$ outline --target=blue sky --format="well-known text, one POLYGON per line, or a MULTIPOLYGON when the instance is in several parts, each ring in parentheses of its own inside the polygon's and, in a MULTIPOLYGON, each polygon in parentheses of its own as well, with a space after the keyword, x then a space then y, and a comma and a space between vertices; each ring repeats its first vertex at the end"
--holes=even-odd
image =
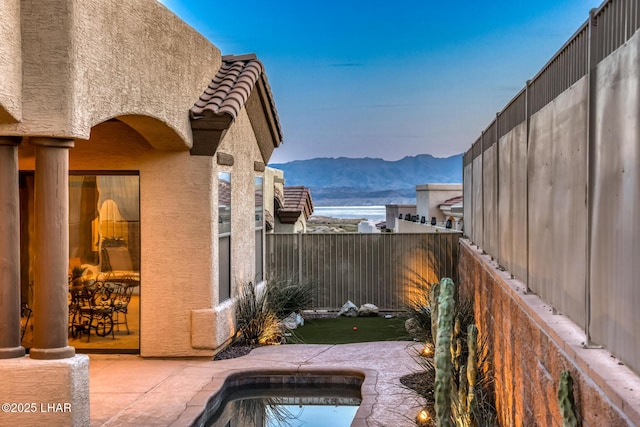
POLYGON ((499 111, 550 59, 588 17, 589 10, 600 5, 602 0, 497 0, 486 2, 467 0, 453 1, 407 0, 399 2, 372 0, 314 0, 246 1, 163 0, 165 5, 206 37, 225 54, 256 53, 265 66, 283 130, 284 142, 273 154, 271 163, 320 157, 374 157, 392 160, 424 153, 445 157, 466 151, 499 111))

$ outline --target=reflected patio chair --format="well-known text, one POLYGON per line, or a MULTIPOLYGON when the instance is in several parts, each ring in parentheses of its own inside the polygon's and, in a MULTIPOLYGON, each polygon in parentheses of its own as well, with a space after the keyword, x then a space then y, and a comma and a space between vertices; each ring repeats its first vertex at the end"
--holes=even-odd
POLYGON ((139 280, 132 278, 124 278, 108 283, 112 288, 111 301, 111 305, 114 315, 113 323, 119 332, 119 325, 125 325, 128 334, 130 334, 130 330, 128 326, 128 306, 134 291, 140 284, 139 280))
POLYGON ((113 339, 115 339, 113 332, 113 309, 111 306, 111 290, 102 282, 94 281, 86 282, 80 279, 72 282, 69 288, 70 299, 69 306, 69 325, 71 336, 74 338, 79 337, 83 334, 87 334, 87 342, 90 342, 91 332, 92 328, 98 337, 104 337, 111 334, 113 339))
POLYGON ((25 333, 28 327, 30 318, 32 314, 32 309, 26 303, 22 303, 21 308, 21 324, 22 322, 22 318, 24 318, 24 324, 21 325, 21 341, 24 339, 25 333))

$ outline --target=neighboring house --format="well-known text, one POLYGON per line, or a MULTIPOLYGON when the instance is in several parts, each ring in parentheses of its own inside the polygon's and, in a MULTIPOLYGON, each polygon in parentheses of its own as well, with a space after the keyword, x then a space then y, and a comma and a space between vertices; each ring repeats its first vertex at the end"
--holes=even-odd
POLYGON ((445 220, 445 227, 452 228, 458 230, 463 230, 463 197, 464 196, 460 195, 447 200, 440 204, 438 207, 444 216, 445 220))
POLYGON ((302 186, 286 186, 283 188, 284 196, 284 205, 278 208, 276 220, 276 232, 290 233, 307 232, 307 221, 313 213, 313 202, 311 196, 311 192, 309 188, 302 186))
POLYGON ((27 389, 33 401, 67 401, 73 403, 73 413, 58 423, 83 425, 88 421, 88 361, 68 345, 68 276, 71 263, 83 265, 90 276, 136 282, 139 317, 134 341, 122 350, 138 352, 143 356, 209 356, 234 334, 233 298, 241 284, 261 276, 263 261, 262 196, 265 165, 283 137, 263 66, 254 55, 222 57, 219 50, 158 2, 135 0, 125 2, 56 0, 44 2, 0 2, 0 87, 0 284, 0 374, 5 384, 12 384, 11 397, 0 387, 0 398, 21 401, 27 389), (33 342, 28 358, 20 341, 20 302, 32 307, 33 342), (47 371, 48 388, 40 386, 42 368, 47 371))
POLYGON ((446 215, 440 208, 440 204, 454 197, 462 196, 463 189, 461 184, 437 184, 431 183, 416 186, 416 198, 417 214, 420 218, 425 217, 427 222, 433 222, 434 217, 437 225, 444 225, 450 216, 446 215))
POLYGON ((282 170, 266 167, 264 175, 265 180, 264 184, 264 204, 265 226, 267 232, 275 232, 276 226, 276 219, 278 210, 285 205, 284 194, 284 173, 282 170))
POLYGON ((405 219, 410 220, 416 216, 416 204, 389 204, 385 205, 386 217, 385 226, 387 230, 396 230, 396 219, 405 219))
POLYGON ((435 225, 439 228, 458 230, 462 230, 462 184, 431 184, 416 185, 416 205, 386 205, 386 218, 387 228, 392 229, 396 232, 433 232, 431 225, 435 225))
POLYGON ((265 225, 267 232, 280 233, 295 233, 307 231, 307 220, 313 213, 314 208, 310 189, 303 186, 285 186, 284 172, 281 170, 267 167, 265 171, 265 225))

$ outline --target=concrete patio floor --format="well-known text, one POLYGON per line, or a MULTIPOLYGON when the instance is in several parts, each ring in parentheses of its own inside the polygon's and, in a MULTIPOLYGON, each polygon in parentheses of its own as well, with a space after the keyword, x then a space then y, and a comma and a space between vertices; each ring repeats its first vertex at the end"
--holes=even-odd
POLYGON ((271 371, 284 369, 291 372, 304 371, 330 372, 334 370, 360 372, 366 374, 362 389, 363 401, 352 426, 414 426, 414 418, 421 408, 421 402, 417 395, 400 384, 399 378, 406 374, 418 371, 419 367, 413 358, 420 346, 410 342, 378 342, 336 345, 286 345, 257 348, 248 355, 239 358, 212 362, 209 358, 185 359, 145 359, 130 355, 90 355, 90 405, 92 426, 188 426, 201 412, 208 397, 219 389, 229 375, 245 371, 271 371))

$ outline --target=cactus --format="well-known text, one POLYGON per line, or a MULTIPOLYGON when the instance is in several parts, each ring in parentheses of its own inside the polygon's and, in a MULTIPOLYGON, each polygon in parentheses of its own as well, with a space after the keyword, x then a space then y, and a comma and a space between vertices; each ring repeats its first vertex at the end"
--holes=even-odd
POLYGON ((463 345, 462 341, 459 337, 461 332, 461 321, 460 317, 456 315, 454 323, 452 338, 451 347, 451 353, 452 361, 454 372, 458 372, 460 369, 460 358, 462 354, 463 349, 463 345))
POLYGON ((561 374, 557 395, 561 414, 563 427, 577 427, 578 423, 575 411, 575 403, 573 393, 573 380, 569 371, 563 371, 561 374))
POLYGON ((435 397, 435 408, 438 426, 445 427, 452 426, 451 417, 452 364, 450 351, 455 311, 455 289, 453 281, 448 278, 443 278, 440 284, 438 302, 437 331, 435 359, 435 365, 436 369, 434 393, 435 397))
POLYGON ((462 355, 463 349, 463 342, 462 338, 453 338, 452 341, 451 353, 454 372, 458 372, 460 369, 460 359, 462 355))
POLYGON ((465 376, 466 374, 465 372, 466 370, 463 364, 458 372, 459 377, 458 396, 460 406, 466 413, 468 406, 467 402, 468 396, 468 387, 465 376))
POLYGON ((475 418, 478 411, 477 407, 478 403, 477 397, 475 389, 477 382, 477 371, 478 367, 477 350, 477 345, 478 329, 474 324, 470 324, 467 329, 467 343, 468 355, 466 372, 468 385, 467 406, 467 412, 471 421, 471 425, 476 425, 475 418))
POLYGON ((461 333, 461 327, 462 321, 459 315, 456 315, 455 319, 454 328, 454 333, 453 331, 454 337, 458 337, 461 333))
POLYGON ((437 333, 438 307, 438 299, 440 291, 440 283, 433 283, 429 291, 429 299, 431 319, 431 337, 434 347, 436 343, 437 333))

